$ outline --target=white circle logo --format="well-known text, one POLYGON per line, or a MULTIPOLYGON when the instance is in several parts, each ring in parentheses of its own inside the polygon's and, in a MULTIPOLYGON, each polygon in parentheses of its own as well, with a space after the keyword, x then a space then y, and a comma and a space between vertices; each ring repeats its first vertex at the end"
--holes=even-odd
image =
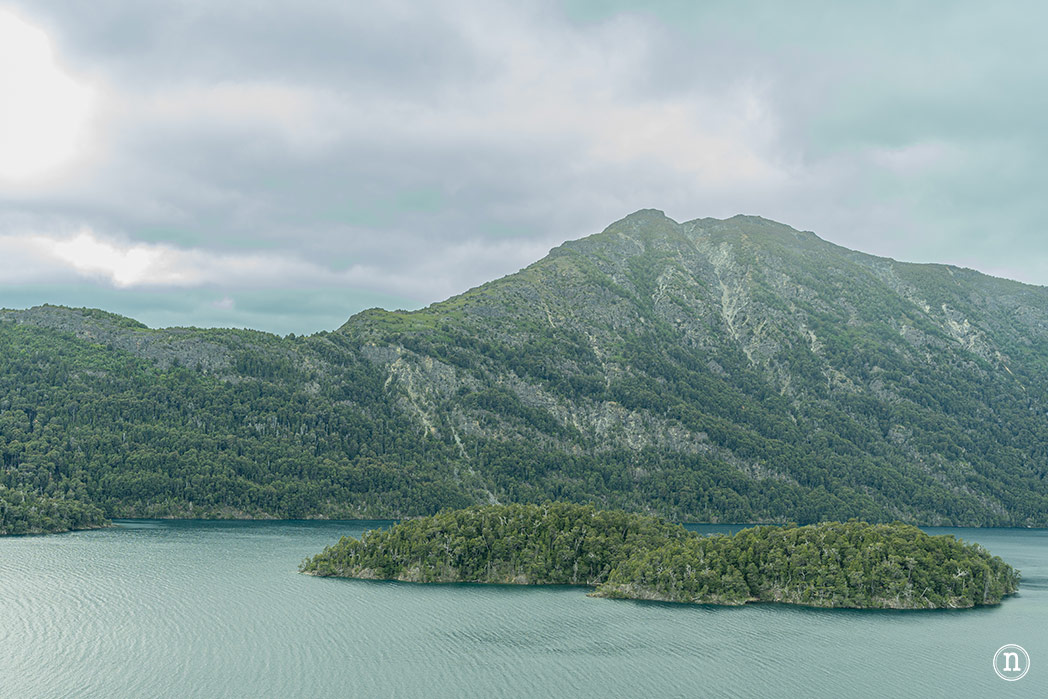
POLYGON ((1007 681, 1017 681, 1027 674, 1030 664, 1030 659, 1026 650, 1017 644, 1007 644, 996 651, 993 661, 994 670, 999 677, 1007 681))

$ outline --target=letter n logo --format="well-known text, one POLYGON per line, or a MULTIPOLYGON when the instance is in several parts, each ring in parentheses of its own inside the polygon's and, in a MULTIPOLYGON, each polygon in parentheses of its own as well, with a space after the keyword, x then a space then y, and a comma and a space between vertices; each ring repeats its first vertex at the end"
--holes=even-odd
POLYGON ((1030 664, 1030 657, 1026 650, 1020 646, 1013 644, 1007 644, 996 651, 993 661, 995 674, 1007 681, 1017 681, 1027 674, 1030 664))

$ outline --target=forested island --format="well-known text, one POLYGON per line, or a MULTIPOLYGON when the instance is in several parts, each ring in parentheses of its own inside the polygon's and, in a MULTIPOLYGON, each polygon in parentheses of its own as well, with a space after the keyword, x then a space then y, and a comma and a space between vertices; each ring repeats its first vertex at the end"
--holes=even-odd
POLYGON ((969 544, 950 536, 931 536, 907 524, 870 524, 853 520, 802 526, 755 526, 730 535, 702 536, 660 518, 566 503, 476 506, 398 523, 389 529, 368 531, 360 540, 346 537, 303 563, 300 570, 310 575, 417 582, 462 582, 541 585, 562 584, 594 586, 593 597, 739 606, 749 602, 776 602, 821 607, 901 609, 963 608, 996 604, 1019 588, 1020 573, 977 544, 969 544))

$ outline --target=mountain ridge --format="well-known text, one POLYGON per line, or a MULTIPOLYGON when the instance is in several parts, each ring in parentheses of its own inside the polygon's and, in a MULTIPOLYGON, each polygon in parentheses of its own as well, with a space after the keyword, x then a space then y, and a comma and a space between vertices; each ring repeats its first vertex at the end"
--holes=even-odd
MULTIPOLYGON (((0 312, 0 356, 9 385, 19 366, 33 376, 37 406, 0 405, 0 444, 6 444, 2 484, 47 498, 51 489, 103 507, 108 515, 397 516, 480 502, 568 499, 700 521, 813 521, 834 516, 938 524, 1048 525, 1043 439, 1048 431, 1048 290, 952 266, 906 263, 852 251, 760 216, 678 222, 648 208, 621 219, 597 234, 563 244, 524 269, 416 311, 361 310, 335 331, 288 338, 244 330, 153 329, 102 311, 47 308, 0 312), (15 359, 30 335, 40 350, 35 361, 47 365, 49 349, 70 357, 64 370, 84 379, 81 364, 124 363, 132 379, 123 394, 164 396, 151 410, 171 432, 168 454, 161 457, 146 443, 119 448, 151 454, 138 470, 97 458, 73 479, 84 487, 61 490, 62 468, 40 475, 45 458, 76 464, 76 439, 106 443, 105 426, 86 429, 68 416, 71 402, 107 413, 114 375, 61 398, 47 371, 15 359), (12 451, 30 432, 2 428, 4 414, 29 409, 55 427, 41 454, 12 451), (184 464, 207 457, 217 464, 198 486, 184 464), (214 439, 218 424, 250 457, 225 453, 214 439), (300 406, 307 421, 281 411, 280 402, 300 406), (318 485, 306 474, 324 464, 318 485)), ((150 433, 142 419, 125 414, 109 416, 136 434, 150 433)))

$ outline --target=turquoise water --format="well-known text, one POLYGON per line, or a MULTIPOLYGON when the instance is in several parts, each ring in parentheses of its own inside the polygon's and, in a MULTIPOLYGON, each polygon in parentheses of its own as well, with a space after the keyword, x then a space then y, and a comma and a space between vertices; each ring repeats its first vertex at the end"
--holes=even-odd
POLYGON ((422 585, 313 578, 296 573, 298 562, 345 534, 358 535, 373 522, 207 522, 127 521, 112 529, 44 537, 0 538, 0 697, 537 697, 1048 697, 1048 530, 929 529, 979 542, 1025 572, 1020 594, 996 608, 935 612, 877 612, 809 609, 770 605, 725 608, 600 600, 586 597, 583 589, 464 585, 422 585), (1000 681, 991 667, 994 650, 1009 642, 1023 646, 1031 656, 1030 672, 1019 682, 1000 681))

